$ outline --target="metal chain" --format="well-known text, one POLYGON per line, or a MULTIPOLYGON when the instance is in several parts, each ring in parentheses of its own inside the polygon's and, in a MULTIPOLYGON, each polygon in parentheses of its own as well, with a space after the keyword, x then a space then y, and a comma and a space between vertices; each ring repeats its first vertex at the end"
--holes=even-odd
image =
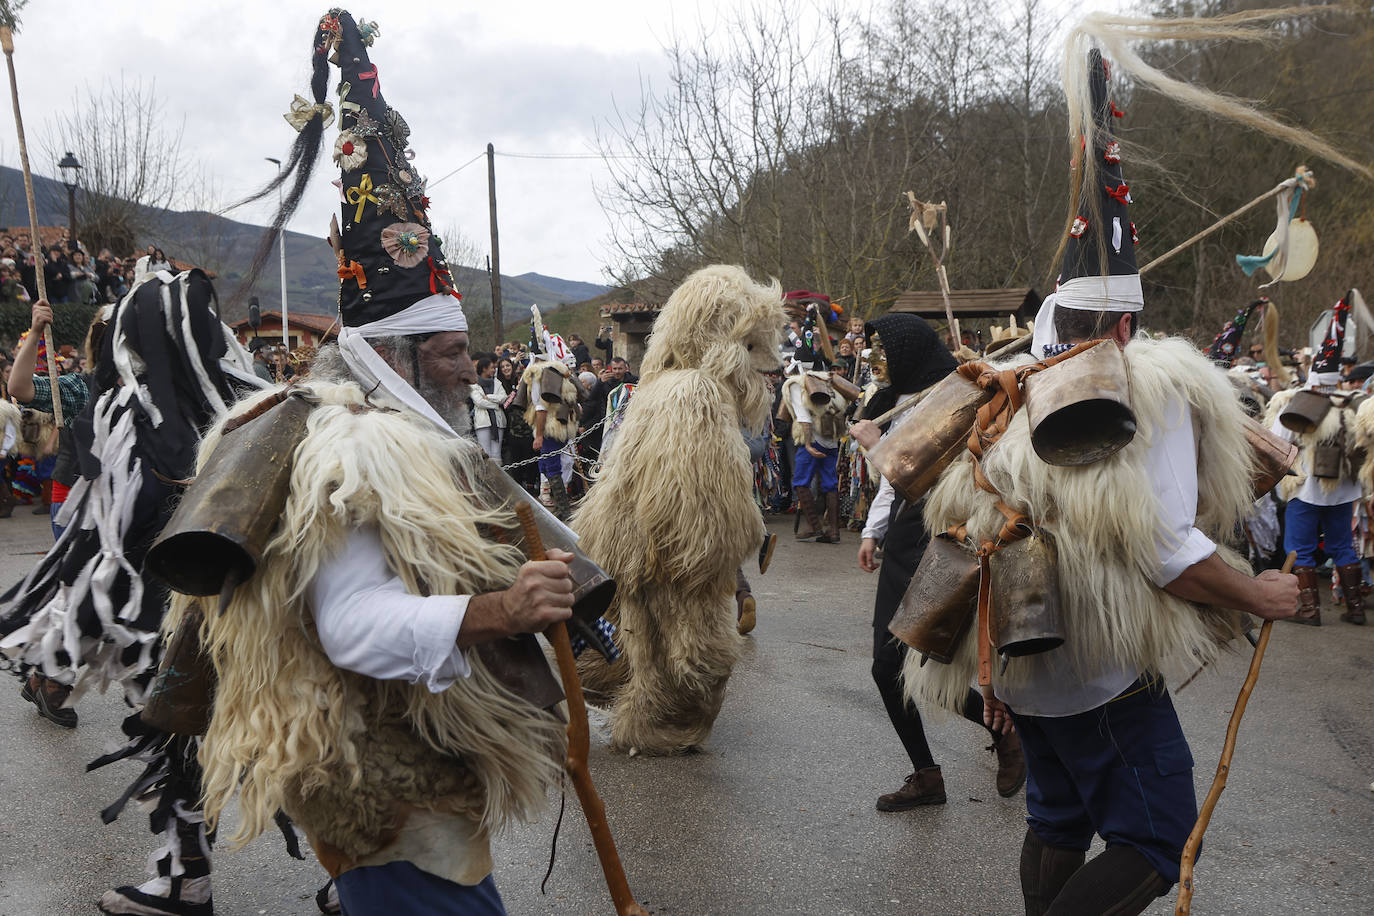
POLYGON ((575 459, 577 455, 573 449, 578 443, 604 424, 609 417, 603 416, 603 418, 570 441, 566 442, 563 448, 555 452, 536 455, 528 459, 502 466, 503 470, 508 471, 540 461, 541 459, 563 454, 567 454, 575 459))

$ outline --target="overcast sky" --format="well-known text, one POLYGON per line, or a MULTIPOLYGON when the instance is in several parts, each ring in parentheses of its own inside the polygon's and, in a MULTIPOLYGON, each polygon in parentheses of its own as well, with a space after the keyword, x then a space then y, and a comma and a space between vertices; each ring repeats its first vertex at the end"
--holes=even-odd
MULTIPOLYGON (((501 152, 525 156, 584 155, 586 159, 497 158, 503 273, 535 272, 601 283, 608 227, 593 190, 606 174, 595 154, 595 125, 610 116, 615 104, 637 103, 642 78, 661 82, 666 67, 661 49, 676 27, 693 32, 699 18, 711 19, 729 0, 672 3, 667 0, 508 0, 504 2, 374 3, 353 10, 354 14, 378 21, 382 34, 371 50, 386 98, 411 124, 416 166, 430 179, 435 227, 455 226, 487 252, 488 237, 486 160, 480 160, 434 186, 435 181, 480 153, 490 141, 501 152)), ((168 117, 185 121, 184 146, 214 177, 225 202, 239 198, 272 176, 267 157, 283 158, 295 134, 281 117, 295 92, 309 97, 309 43, 326 2, 295 0, 80 2, 31 1, 22 12, 15 57, 34 170, 55 177, 55 163, 47 162, 40 139, 51 111, 73 105, 74 94, 107 79, 154 82, 168 117)), ((289 228, 323 237, 338 196, 327 182, 338 175, 328 159, 338 124, 330 128, 314 187, 289 228)), ((4 165, 19 165, 11 124, 0 142, 4 165)), ((269 208, 257 206, 227 214, 244 222, 266 222, 269 208)))

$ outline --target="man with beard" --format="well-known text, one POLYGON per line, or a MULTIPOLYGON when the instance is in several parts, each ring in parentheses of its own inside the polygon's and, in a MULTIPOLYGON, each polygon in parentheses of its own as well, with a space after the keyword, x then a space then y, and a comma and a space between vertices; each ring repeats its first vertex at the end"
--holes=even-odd
MULTIPOLYGON (((564 735, 558 718, 507 689, 479 647, 495 652, 570 615, 572 588, 564 551, 548 550, 549 560, 523 563, 518 548, 488 539, 490 530, 515 528, 514 515, 477 494, 487 458, 470 438, 465 395, 477 378, 468 354, 467 325, 437 238, 431 237, 422 180, 407 161, 408 126, 382 99, 368 54, 376 27, 333 9, 317 25, 311 87, 316 104, 304 117, 291 171, 297 178, 276 222, 296 206, 321 143, 332 60, 341 67, 344 109, 336 152, 346 193, 344 232, 333 234, 341 279, 339 345, 321 350, 302 389, 310 406, 304 437, 296 448, 280 521, 251 577, 236 589, 223 614, 207 607, 205 634, 219 683, 202 749, 207 820, 214 823, 238 795, 237 842, 253 838, 270 824, 279 805, 305 833, 350 915, 504 913, 491 876, 490 836, 511 820, 534 815, 559 777, 564 735)), ((218 445, 237 448, 220 425, 207 434, 201 465, 218 445)), ((193 602, 178 598, 173 615, 179 620, 193 602)), ((281 409, 261 402, 236 412, 281 409)))

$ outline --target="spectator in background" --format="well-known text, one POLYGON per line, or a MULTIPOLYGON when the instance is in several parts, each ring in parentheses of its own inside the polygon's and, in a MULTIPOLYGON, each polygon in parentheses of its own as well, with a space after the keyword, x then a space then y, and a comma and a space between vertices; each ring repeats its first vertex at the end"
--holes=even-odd
POLYGON ((608 401, 612 392, 621 385, 637 383, 638 379, 629 370, 628 362, 620 356, 612 359, 588 393, 584 405, 582 424, 584 430, 593 430, 581 442, 583 450, 591 461, 595 461, 598 457, 603 437, 604 425, 598 426, 605 419, 608 401))
POLYGON ((161 270, 173 271, 174 269, 170 261, 161 248, 153 248, 149 246, 151 249, 151 256, 148 267, 149 272, 155 272, 161 270))
POLYGON ((273 369, 276 382, 284 384, 290 382, 295 374, 294 368, 290 363, 287 350, 282 346, 274 349, 273 360, 273 369))
POLYGON ((96 302, 98 278, 96 271, 88 264, 86 252, 78 247, 68 255, 68 274, 70 282, 70 301, 79 304, 90 304, 96 302))
POLYGON ((478 379, 477 383, 470 386, 470 399, 472 403, 473 425, 477 440, 484 451, 498 464, 502 464, 502 440, 507 421, 505 411, 506 391, 497 376, 497 364, 493 355, 484 355, 477 360, 476 368, 478 379))
POLYGON ((539 472, 533 447, 533 430, 524 419, 524 404, 518 399, 521 371, 514 360, 502 360, 498 373, 508 393, 503 405, 506 417, 506 429, 503 445, 503 465, 514 479, 532 495, 537 498, 540 490, 539 472))
POLYGON ((48 301, 55 304, 67 304, 70 300, 71 283, 68 271, 68 264, 60 248, 54 247, 47 250, 45 261, 43 267, 48 301))
POLYGON ((853 380, 855 376, 855 370, 856 358, 851 339, 847 337, 840 340, 837 346, 836 355, 837 356, 835 369, 843 375, 846 379, 853 380))
POLYGON ((269 383, 275 382, 267 355, 268 348, 255 339, 253 351, 253 369, 256 376, 269 383))
POLYGON ((613 327, 609 324, 605 324, 598 328, 598 334, 595 344, 597 348, 605 353, 605 359, 610 360, 613 355, 613 327))
POLYGON ((849 320, 848 331, 844 338, 852 343, 862 340, 864 333, 864 322, 862 318, 854 317, 849 320))
POLYGON ((574 364, 580 368, 585 364, 590 364, 591 359, 589 350, 587 346, 579 335, 575 333, 570 333, 567 338, 567 342, 574 357, 574 364))
POLYGON ((590 364, 592 373, 599 378, 605 367, 604 361, 599 357, 593 357, 590 364))

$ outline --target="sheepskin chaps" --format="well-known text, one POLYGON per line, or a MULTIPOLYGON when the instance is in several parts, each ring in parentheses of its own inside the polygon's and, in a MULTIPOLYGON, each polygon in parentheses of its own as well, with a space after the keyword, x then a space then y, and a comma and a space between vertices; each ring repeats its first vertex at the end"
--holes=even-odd
MULTIPOLYGON (((1340 408, 1333 406, 1324 416, 1314 432, 1306 434, 1296 434, 1294 441, 1300 447, 1299 456, 1293 467, 1297 476, 1287 476, 1279 484, 1279 494, 1285 501, 1293 499, 1314 469, 1315 452, 1318 447, 1332 445, 1340 447, 1342 452, 1339 477, 1318 479, 1323 492, 1331 493, 1344 480, 1354 480, 1362 469, 1354 459, 1358 436, 1362 435, 1358 414, 1364 413, 1348 407, 1340 408)), ((1264 419, 1265 426, 1271 429, 1301 389, 1288 389, 1275 394, 1268 404, 1264 419)), ((1374 416, 1366 415, 1365 428, 1374 427, 1374 416)), ((1365 405, 1372 399, 1365 399, 1365 405)))
MULTIPOLYGON (((333 667, 321 646, 307 596, 313 579, 358 525, 377 526, 389 564, 412 594, 474 594, 509 587, 523 558, 517 550, 484 540, 478 525, 515 526, 513 514, 484 508, 464 481, 475 480, 480 454, 473 442, 446 437, 411 413, 371 409, 357 384, 310 381, 306 385, 322 402, 309 417, 306 437, 296 449, 286 508, 254 577, 239 587, 224 614, 205 601, 202 639, 219 675, 212 720, 201 749, 207 822, 214 824, 238 791, 240 817, 233 843, 243 844, 272 824, 275 810, 284 809, 318 848, 321 841, 354 862, 387 844, 408 807, 467 817, 476 825, 479 842, 510 819, 530 817, 544 805, 546 789, 559 779, 565 732, 558 721, 501 688, 473 650, 466 656, 472 675, 435 694, 423 684, 372 679, 333 667)), ((170 634, 194 599, 178 596, 163 630, 170 634)), ((221 439, 222 421, 207 434, 200 453, 201 467, 221 439)))
MULTIPOLYGON (((1136 338, 1124 350, 1138 431, 1132 442, 1105 461, 1082 467, 1054 467, 1040 460, 1031 446, 1027 411, 1016 416, 1003 437, 987 451, 981 467, 1012 510, 1025 513, 1057 546, 1061 609, 1067 640, 1061 649, 1080 670, 1106 662, 1145 671, 1176 670, 1174 664, 1194 667, 1215 657, 1221 645, 1243 632, 1244 613, 1192 604, 1155 586, 1148 572, 1157 566, 1156 521, 1160 507, 1147 469, 1147 453, 1155 436, 1165 428, 1167 404, 1182 398, 1192 410, 1198 456, 1198 501, 1195 526, 1220 546, 1250 509, 1253 457, 1244 435, 1244 413, 1225 374, 1185 340, 1136 338)), ((924 518, 932 535, 964 522, 976 543, 994 537, 1006 519, 995 507, 996 497, 974 485, 971 457, 966 453, 945 472, 927 499, 924 518)), ((919 652, 907 653, 903 674, 908 697, 959 711, 977 669, 976 639, 965 637, 952 664, 929 662, 921 667, 919 652)), ((994 685, 1022 686, 1029 674, 1021 659, 1012 658, 1003 673, 993 664, 994 685)), ((1234 551, 1218 546, 1223 559, 1238 569, 1248 569, 1234 551)))
POLYGON ((532 394, 534 384, 540 383, 546 370, 551 368, 558 372, 562 380, 557 406, 546 400, 541 401, 546 408, 544 436, 557 441, 566 442, 576 437, 578 426, 578 406, 579 386, 566 365, 556 360, 532 361, 522 374, 520 385, 524 388, 526 395, 524 418, 531 428, 535 428, 536 402, 532 394))
POLYGON ((617 623, 622 657, 613 667, 591 653, 583 653, 578 666, 592 701, 613 706, 612 743, 619 749, 650 755, 680 753, 702 744, 709 736, 739 651, 734 599, 736 569, 757 551, 766 530, 752 496, 753 466, 740 429, 762 429, 771 400, 761 372, 777 368, 784 316, 779 285, 761 286, 736 267, 712 266, 692 274, 668 299, 656 320, 638 386, 628 406, 613 452, 575 515, 573 525, 587 554, 618 581, 618 597, 607 617, 617 623))

